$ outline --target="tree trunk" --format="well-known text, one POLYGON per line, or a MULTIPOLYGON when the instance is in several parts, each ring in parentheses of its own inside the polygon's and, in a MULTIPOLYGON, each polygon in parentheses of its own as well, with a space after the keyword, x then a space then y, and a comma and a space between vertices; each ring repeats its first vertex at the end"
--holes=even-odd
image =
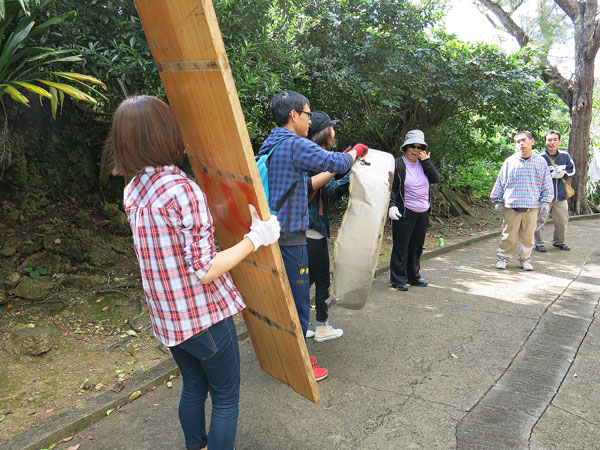
POLYGON ((573 94, 573 104, 570 111, 570 124, 571 126, 568 150, 574 160, 576 167, 576 174, 572 179, 572 185, 575 191, 575 195, 570 201, 570 210, 577 214, 587 214, 591 212, 587 199, 586 186, 586 182, 589 160, 590 136, 590 130, 592 114, 592 104, 593 100, 592 96, 594 67, 592 62, 591 67, 582 68, 581 72, 585 71, 589 72, 584 76, 589 76, 592 80, 588 83, 575 83, 575 88, 573 94))
POLYGON ((570 112, 570 128, 569 151, 575 162, 577 172, 572 181, 576 195, 571 199, 570 209, 577 214, 586 214, 592 212, 587 199, 586 183, 589 161, 590 131, 592 116, 595 58, 598 51, 598 39, 595 35, 597 26, 596 19, 597 1, 588 1, 584 9, 579 10, 580 15, 575 22, 575 71, 572 86, 572 103, 568 105, 570 112))

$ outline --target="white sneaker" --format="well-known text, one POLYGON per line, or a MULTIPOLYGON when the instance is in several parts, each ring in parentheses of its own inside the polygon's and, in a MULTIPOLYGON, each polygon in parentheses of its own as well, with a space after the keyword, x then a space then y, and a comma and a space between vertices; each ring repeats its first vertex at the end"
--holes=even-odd
POLYGON ((311 338, 315 336, 315 331, 308 329, 307 328, 306 334, 306 338, 311 338))
POLYGON ((533 271, 533 267, 530 261, 521 261, 520 265, 523 270, 528 271, 533 271))
POLYGON ((315 331, 314 338, 315 342, 323 342, 329 340, 335 339, 340 337, 344 334, 342 329, 336 329, 331 326, 327 322, 325 325, 317 326, 315 327, 315 331))
POLYGON ((498 259, 498 260, 495 267, 498 269, 506 269, 507 265, 507 261, 503 259, 498 259))

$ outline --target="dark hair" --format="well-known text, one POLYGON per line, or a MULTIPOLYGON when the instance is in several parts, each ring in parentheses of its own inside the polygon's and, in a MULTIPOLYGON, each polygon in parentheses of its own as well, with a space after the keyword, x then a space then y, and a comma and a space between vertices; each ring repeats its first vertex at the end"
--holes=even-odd
POLYGON ((533 136, 531 132, 526 130, 522 130, 522 131, 517 132, 514 137, 516 139, 517 136, 522 135, 526 135, 529 139, 533 139, 533 136))
POLYGON ((122 101, 115 111, 108 140, 108 144, 114 158, 113 174, 130 176, 136 174, 148 166, 172 165, 182 157, 184 148, 183 140, 180 128, 170 107, 163 101, 155 97, 144 95, 137 95, 129 97, 122 101))
POLYGON ((291 90, 285 90, 280 93, 275 95, 270 102, 270 106, 275 122, 279 126, 285 126, 289 121, 290 111, 295 110, 299 112, 302 111, 305 105, 311 106, 308 99, 303 95, 291 90))
POLYGON ((336 145, 337 143, 333 133, 333 126, 331 125, 316 133, 309 138, 318 145, 325 149, 336 145))
POLYGON ((560 141, 561 139, 561 133, 555 130, 549 130, 545 135, 545 140, 550 135, 557 135, 560 141))

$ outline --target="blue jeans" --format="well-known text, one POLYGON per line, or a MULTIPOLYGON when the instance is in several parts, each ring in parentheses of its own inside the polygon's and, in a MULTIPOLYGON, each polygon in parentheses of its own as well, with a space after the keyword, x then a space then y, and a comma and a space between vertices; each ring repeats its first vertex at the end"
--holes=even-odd
POLYGON ((302 330, 304 337, 308 328, 310 309, 310 290, 308 263, 308 256, 307 245, 297 245, 293 246, 282 246, 280 247, 288 279, 290 285, 302 330))
POLYGON ((176 346, 169 348, 182 374, 183 386, 179 408, 179 417, 188 450, 203 449, 208 443, 208 449, 219 450, 233 449, 239 412, 240 363, 239 350, 235 328, 232 317, 215 324, 208 329, 188 339, 176 346), (206 435, 205 412, 205 402, 209 391, 213 402, 209 433, 206 435))

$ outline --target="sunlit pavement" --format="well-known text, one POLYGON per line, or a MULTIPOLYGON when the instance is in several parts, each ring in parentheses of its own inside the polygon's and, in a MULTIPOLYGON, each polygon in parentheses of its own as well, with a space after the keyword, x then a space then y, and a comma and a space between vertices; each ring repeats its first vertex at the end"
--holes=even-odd
MULTIPOLYGON (((322 401, 314 405, 260 370, 248 339, 241 342, 242 387, 236 449, 488 449, 585 449, 600 448, 600 329, 594 318, 600 296, 600 219, 570 222, 567 241, 573 250, 568 252, 550 248, 547 253, 533 253, 534 272, 523 272, 514 259, 505 271, 495 269, 497 241, 496 237, 422 262, 422 276, 430 282, 427 288, 411 287, 407 293, 389 289, 387 274, 376 279, 366 308, 356 311, 335 307, 330 310, 330 324, 345 330, 342 338, 321 343, 308 340, 309 350, 331 374, 319 384, 322 401)), ((68 445, 80 445, 79 449, 185 449, 176 413, 182 380, 174 379, 171 390, 164 385, 75 435, 68 445)), ((551 236, 552 226, 546 229, 546 238, 551 236)))

